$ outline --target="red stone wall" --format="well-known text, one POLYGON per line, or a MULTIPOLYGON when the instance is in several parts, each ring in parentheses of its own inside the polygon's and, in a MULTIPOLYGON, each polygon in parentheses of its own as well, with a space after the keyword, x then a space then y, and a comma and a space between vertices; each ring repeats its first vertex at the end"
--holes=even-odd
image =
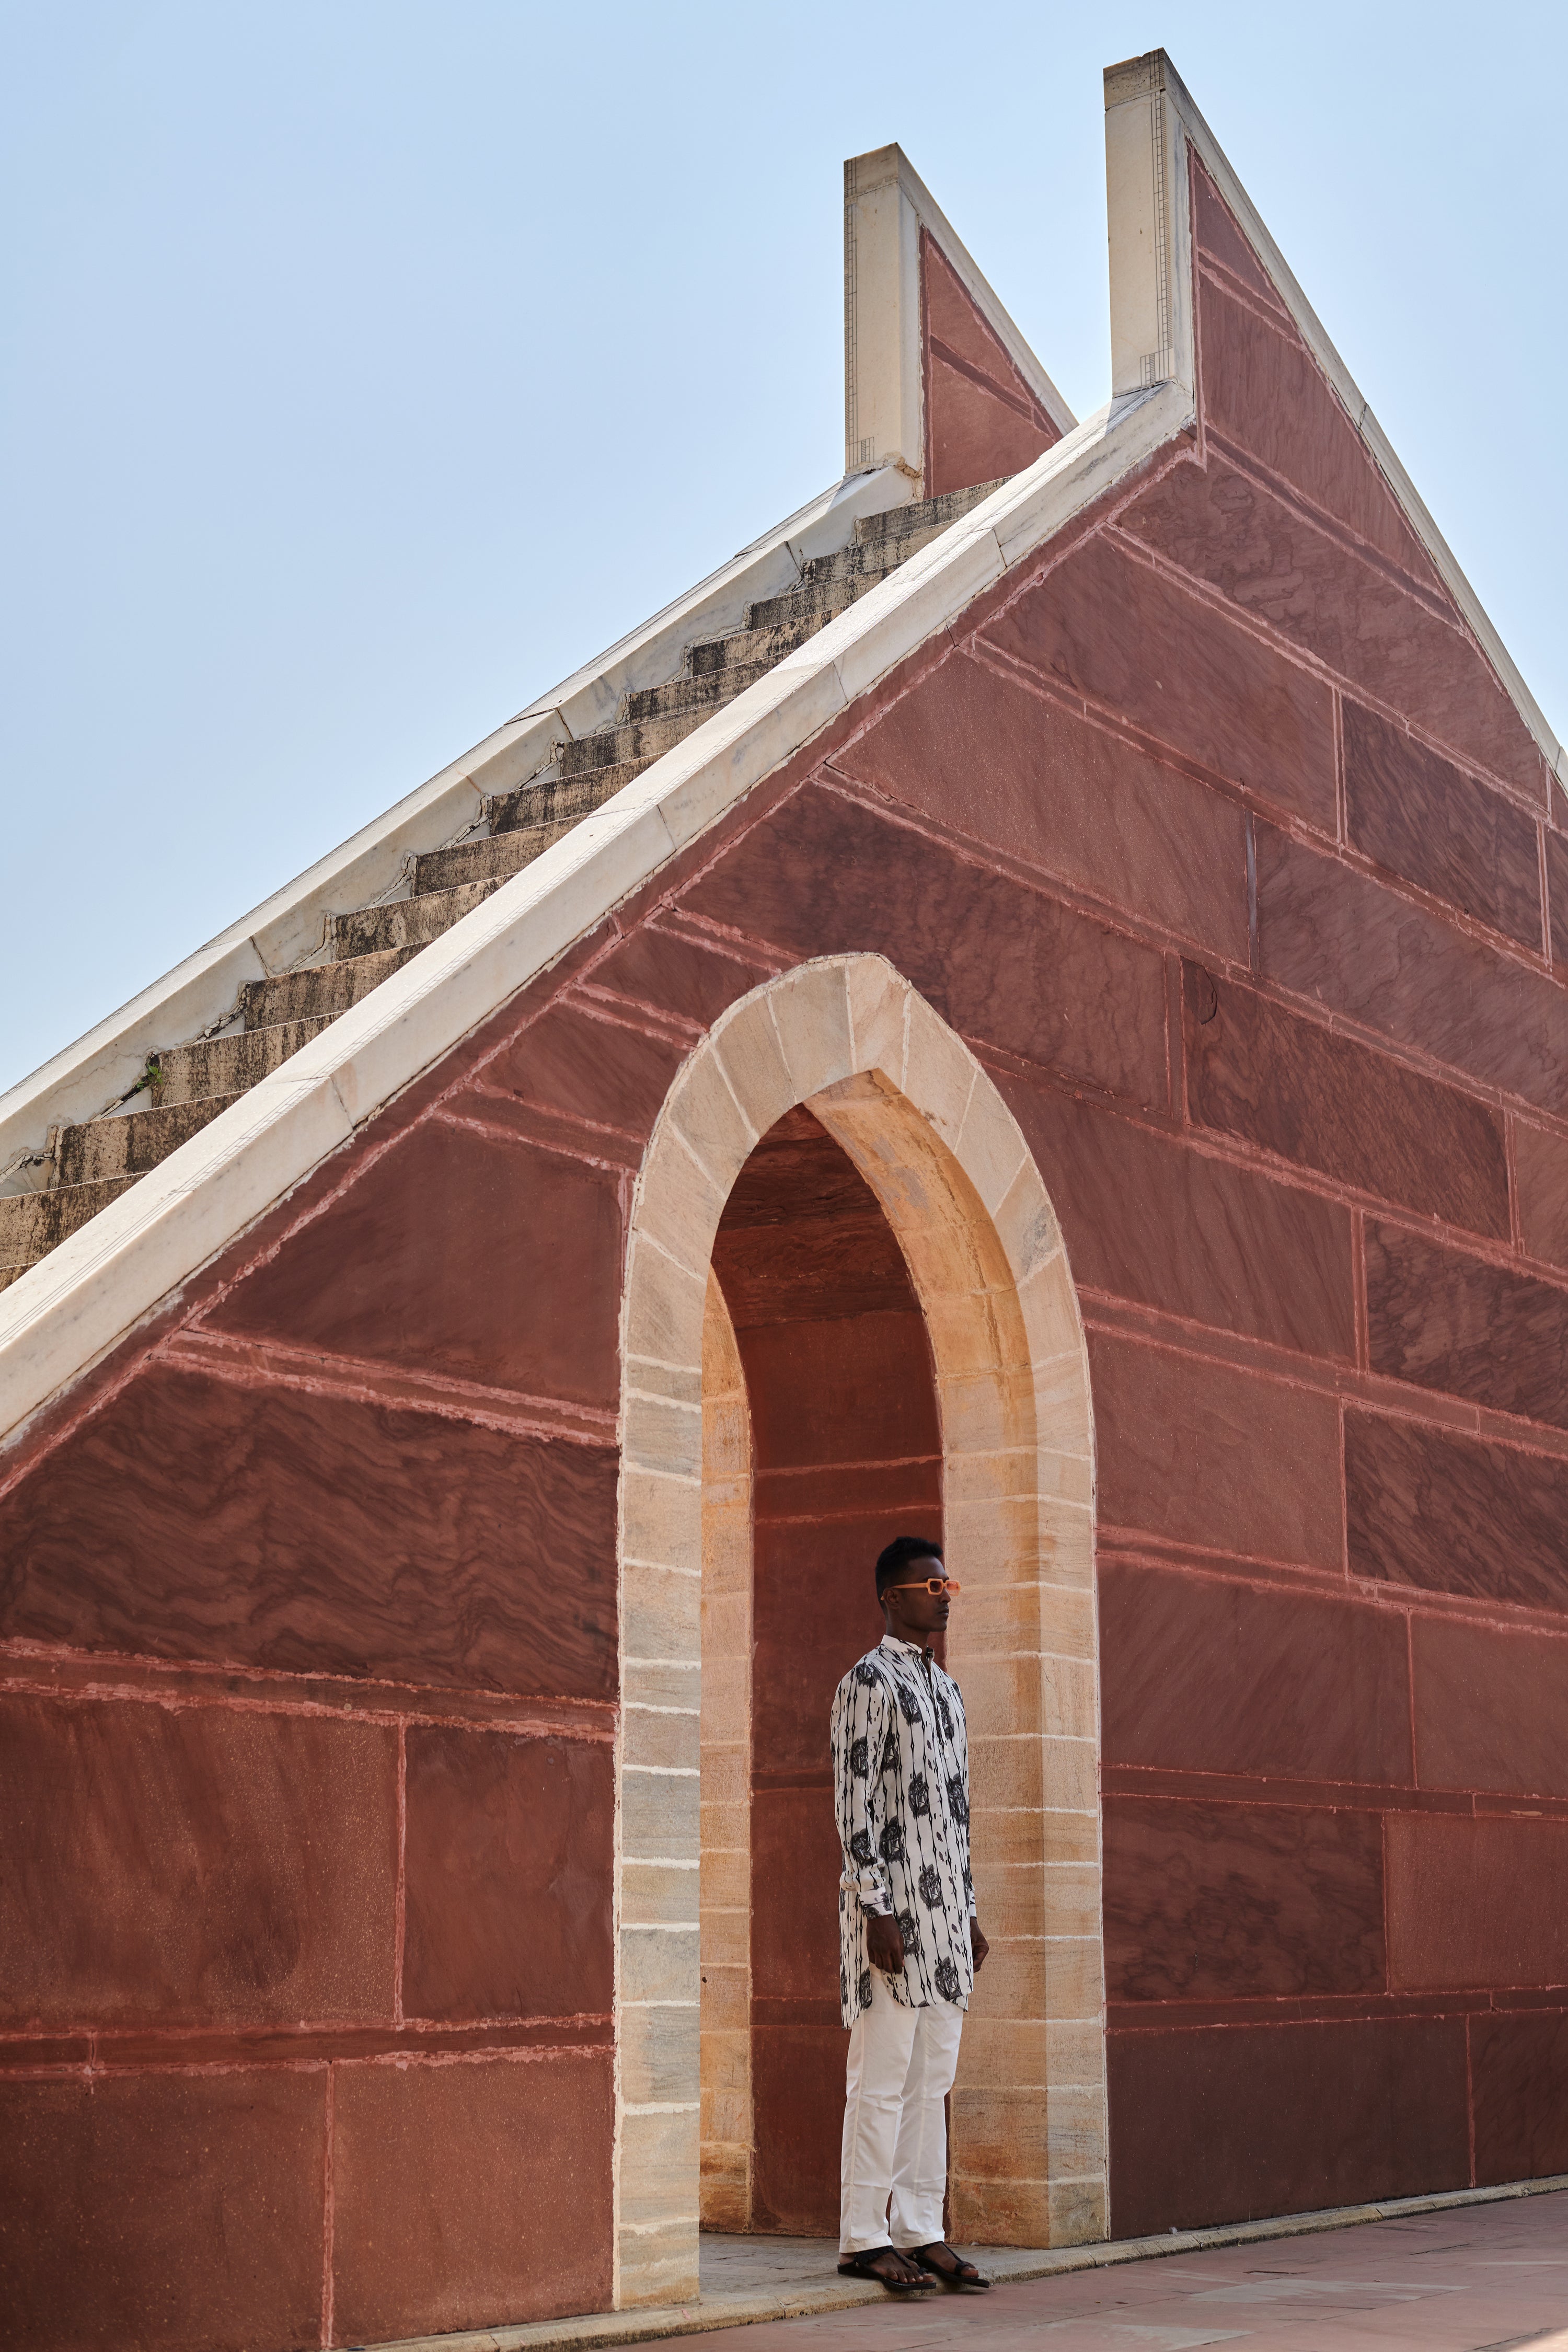
POLYGON ((1563 1775, 1552 1751, 1568 1591, 1560 1529, 1568 1492, 1568 1007, 1560 964, 1568 867, 1542 761, 1202 173, 1196 173, 1203 416, 1191 447, 971 615, 767 827, 719 865, 687 904, 803 955, 842 945, 887 952, 976 1047, 1020 1118, 1061 1213, 1090 1332, 1099 1444, 1114 2228, 1120 2232, 1515 2177, 1568 2163, 1560 2117, 1568 1988, 1563 1775))
POLYGON ((997 479, 1023 469, 1061 437, 1059 429, 1046 412, 936 242, 924 228, 921 233, 921 319, 925 443, 923 495, 928 498, 997 479))
POLYGON ((611 1740, 615 1689, 616 1319, 631 1181, 672 1072, 717 1012, 770 971, 822 951, 882 951, 971 1043, 1019 1117, 1063 1220, 1091 1341, 1099 1444, 1113 2223, 1118 2233, 1568 2168, 1568 1776, 1560 1728, 1568 1683, 1568 845, 1539 755, 1222 206, 1197 173, 1201 426, 968 614, 382 1117, 6 1459, 0 1501, 0 1876, 9 1910, 0 2008, 0 2298, 30 2344, 199 2347, 359 2341, 602 2305, 609 2293, 611 1740))
MULTIPOLYGON (((0 1982, 0 2299, 17 2340, 42 2345, 276 2346, 361 2341, 605 2305, 611 2291, 616 1423, 619 1236, 636 1147, 608 1139, 566 1151, 546 1080, 537 1111, 506 1091, 504 1061, 488 1096, 411 1097, 67 1407, 9 1473, 0 1516, 5 1643, 0 1660, 0 1874, 6 1915, 0 1982)), ((545 1022, 541 1072, 561 1028, 545 1022)))
POLYGON ((841 1864, 834 1817, 827 1720, 837 1681, 883 1633, 871 1570, 878 1552, 900 1532, 941 1538, 941 1444, 930 1343, 902 1255, 873 1192, 837 1143, 804 1108, 785 1116, 758 1145, 729 1199, 714 1249, 714 1266, 733 1323, 747 1384, 753 1443, 753 1616, 752 1824, 752 1969, 754 2230, 837 2234, 845 2052, 838 1981, 837 1888, 841 1864))

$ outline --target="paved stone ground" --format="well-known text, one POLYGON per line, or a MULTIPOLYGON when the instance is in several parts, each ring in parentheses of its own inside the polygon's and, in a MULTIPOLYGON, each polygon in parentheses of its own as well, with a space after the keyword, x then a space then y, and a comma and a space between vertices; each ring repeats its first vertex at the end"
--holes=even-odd
POLYGON ((1323 2233, 1183 2254, 998 2286, 988 2296, 944 2294, 915 2307, 893 2303, 751 2326, 732 2341, 742 2352, 1189 2352, 1189 2347, 1227 2344, 1243 2352, 1568 2352, 1568 2194, 1551 2194, 1498 2204, 1460 2208, 1323 2233))
POLYGON ((733 2352, 1177 2352, 1215 2343, 1269 2352, 1568 2352, 1568 2174, 1461 2203, 1442 2197, 1356 2209, 1354 2223, 1333 2213, 1310 2214, 1100 2246, 983 2251, 978 2257, 998 2284, 989 2295, 935 2294, 911 2304, 836 2274, 837 2249, 831 2240, 703 2234, 700 2299, 691 2305, 599 2313, 384 2344, 373 2352, 615 2352, 631 2344, 740 2329, 733 2352))

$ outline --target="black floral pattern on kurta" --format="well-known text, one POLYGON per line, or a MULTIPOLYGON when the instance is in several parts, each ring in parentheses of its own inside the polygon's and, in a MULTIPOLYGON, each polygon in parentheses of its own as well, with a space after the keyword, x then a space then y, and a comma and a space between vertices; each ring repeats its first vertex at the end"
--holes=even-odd
POLYGON ((967 1746, 963 1706, 954 1681, 920 1650, 889 1635, 842 1679, 835 1696, 831 1718, 837 1814, 844 1864, 840 1885, 841 2004, 846 2026, 870 2005, 872 1981, 866 1948, 867 1915, 894 1915, 904 1931, 904 1970, 885 1979, 894 1999, 908 2007, 942 2000, 966 2008, 973 1977, 968 1923, 975 1909, 970 1872, 967 1746))

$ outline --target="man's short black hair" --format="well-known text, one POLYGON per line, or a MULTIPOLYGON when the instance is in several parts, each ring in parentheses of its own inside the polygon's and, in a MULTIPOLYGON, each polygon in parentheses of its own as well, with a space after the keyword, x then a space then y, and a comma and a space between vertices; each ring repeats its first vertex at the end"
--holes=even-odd
POLYGON ((904 1580, 904 1572, 912 1562, 921 1559, 931 1559, 942 1564, 943 1557, 941 1544, 933 1540, 907 1535, 895 1538, 879 1555, 876 1564, 876 1591, 879 1601, 889 1586, 904 1580))

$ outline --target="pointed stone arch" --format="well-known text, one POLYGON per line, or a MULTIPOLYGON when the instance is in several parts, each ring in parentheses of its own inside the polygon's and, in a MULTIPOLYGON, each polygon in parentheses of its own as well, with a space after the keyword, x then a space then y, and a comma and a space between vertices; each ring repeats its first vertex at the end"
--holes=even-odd
POLYGON ((1000 1094, 968 1048, 889 961, 868 953, 812 961, 764 984, 730 1008, 677 1075, 651 1139, 634 1196, 623 1306, 622 1465, 619 1521, 622 1730, 617 1775, 617 1960, 616 2301, 680 2301, 698 2292, 700 1727, 701 1692, 703 1328, 713 1239, 730 1191, 757 1141, 786 1111, 804 1102, 870 1184, 903 1251, 930 1333, 941 1416, 946 1555, 965 1592, 948 1645, 970 1715, 975 1875, 994 1953, 976 1991, 952 2101, 952 2224, 961 2240, 1029 2244, 1080 2242, 1107 2233, 1107 2191, 1091 1402, 1081 1321, 1059 1229, 1034 1160, 1000 1094))

